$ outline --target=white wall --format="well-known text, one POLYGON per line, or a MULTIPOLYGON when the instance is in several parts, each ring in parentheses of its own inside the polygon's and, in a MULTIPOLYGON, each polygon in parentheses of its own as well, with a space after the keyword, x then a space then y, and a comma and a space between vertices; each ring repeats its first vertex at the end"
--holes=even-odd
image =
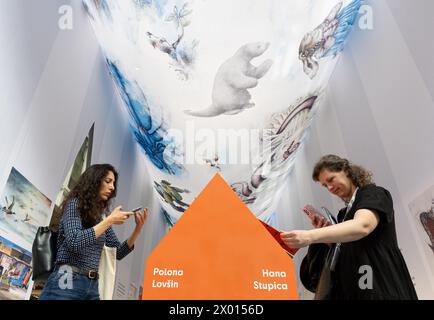
MULTIPOLYGON (((434 62, 432 55, 434 44, 426 38, 434 29, 434 21, 429 15, 434 9, 434 2, 427 0, 408 1, 404 0, 372 0, 366 2, 373 7, 374 19, 374 30, 363 30, 356 28, 330 82, 327 103, 318 113, 304 147, 299 154, 279 210, 280 228, 310 228, 300 209, 307 203, 327 206, 336 210, 343 206, 311 179, 311 171, 316 161, 324 154, 334 153, 347 157, 373 171, 376 183, 390 190, 394 199, 397 230, 399 244, 414 281, 420 299, 434 299, 434 273, 429 267, 429 260, 434 259, 434 255, 427 255, 421 247, 427 245, 421 242, 415 226, 416 220, 409 211, 409 203, 434 184, 434 62)), ((305 252, 301 253, 296 260, 298 266, 305 252)))
MULTIPOLYGON (((151 207, 151 214, 133 252, 118 264, 117 279, 128 288, 131 281, 138 287, 142 284, 145 259, 168 229, 153 200, 151 184, 146 170, 144 157, 137 147, 128 128, 127 115, 108 72, 97 41, 80 1, 44 0, 44 5, 39 1, 17 0, 0 0, 0 81, 0 191, 4 188, 12 165, 53 202, 91 126, 95 122, 92 163, 112 163, 119 171, 118 194, 115 205, 123 205, 125 209, 143 205, 151 207), (72 30, 59 30, 59 7, 66 4, 72 5, 74 21, 72 30)), ((134 228, 134 222, 129 220, 126 225, 114 227, 120 240, 126 239, 134 228)), ((126 298, 126 295, 116 294, 117 299, 126 298)))

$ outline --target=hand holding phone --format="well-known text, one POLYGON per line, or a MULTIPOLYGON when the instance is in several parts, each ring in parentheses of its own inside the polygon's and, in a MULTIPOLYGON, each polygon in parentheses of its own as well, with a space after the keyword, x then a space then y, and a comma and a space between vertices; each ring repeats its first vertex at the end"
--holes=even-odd
POLYGON ((148 208, 145 208, 141 214, 140 210, 142 209, 141 207, 139 211, 138 209, 134 214, 135 214, 135 219, 136 227, 140 228, 140 229, 142 228, 144 224, 146 219, 147 219, 149 213, 148 208))
POLYGON ((307 215, 310 219, 312 224, 315 228, 320 228, 331 225, 331 223, 327 217, 326 217, 312 206, 313 205, 306 205, 303 209, 303 210, 307 215))
POLYGON ((122 211, 122 206, 118 206, 113 210, 107 218, 108 219, 111 221, 111 224, 123 224, 130 216, 134 214, 134 213, 126 211, 122 211))

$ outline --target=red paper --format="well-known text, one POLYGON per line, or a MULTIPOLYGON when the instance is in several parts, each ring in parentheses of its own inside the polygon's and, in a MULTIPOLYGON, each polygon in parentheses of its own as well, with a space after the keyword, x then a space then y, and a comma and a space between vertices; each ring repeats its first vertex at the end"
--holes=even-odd
POLYGON ((260 221, 264 226, 270 233, 285 251, 292 257, 293 257, 298 250, 298 248, 292 248, 286 245, 284 241, 280 238, 281 231, 278 230, 272 227, 266 223, 260 220, 260 221))

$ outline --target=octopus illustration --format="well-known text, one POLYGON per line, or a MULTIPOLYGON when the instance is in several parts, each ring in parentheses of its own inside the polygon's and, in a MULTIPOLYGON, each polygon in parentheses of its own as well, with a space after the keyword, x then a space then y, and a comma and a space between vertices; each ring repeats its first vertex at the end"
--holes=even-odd
POLYGON ((255 202, 256 198, 253 191, 254 191, 254 187, 253 186, 252 188, 253 182, 251 186, 248 182, 236 182, 231 185, 232 189, 245 204, 251 204, 255 202))
POLYGON ((362 0, 353 0, 349 5, 343 8, 343 3, 341 2, 334 6, 329 14, 319 26, 305 35, 301 41, 299 49, 299 58, 302 62, 304 71, 312 80, 317 74, 319 69, 319 65, 318 61, 323 58, 330 56, 334 57, 343 49, 345 41, 349 34, 360 9, 362 0))
POLYGON ((231 187, 245 204, 252 204, 257 198, 258 188, 266 181, 272 184, 278 183, 276 179, 270 179, 270 175, 279 176, 286 172, 286 164, 289 158, 293 155, 300 145, 300 141, 307 126, 310 112, 318 96, 311 96, 295 106, 290 107, 288 111, 281 113, 275 114, 271 121, 271 127, 269 131, 270 151, 270 156, 263 161, 254 171, 251 176, 249 181, 237 182, 232 184, 231 187))

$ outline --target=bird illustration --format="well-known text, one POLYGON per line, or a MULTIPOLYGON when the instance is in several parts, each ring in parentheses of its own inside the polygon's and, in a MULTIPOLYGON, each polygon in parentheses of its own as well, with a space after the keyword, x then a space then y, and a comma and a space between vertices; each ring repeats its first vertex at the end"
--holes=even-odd
POLYGON ((7 214, 14 215, 12 214, 16 214, 16 213, 12 211, 12 209, 15 203, 15 199, 13 195, 12 197, 12 201, 9 205, 9 202, 7 196, 5 196, 6 206, 3 207, 2 210, 3 211, 7 214))
POLYGON ((174 60, 178 60, 178 58, 176 52, 176 47, 174 46, 175 42, 174 44, 170 44, 164 37, 160 37, 156 36, 150 32, 146 32, 147 35, 149 39, 150 44, 156 49, 157 49, 167 54, 173 58, 174 60))
POLYGON ((31 219, 30 215, 27 213, 26 212, 26 217, 21 221, 24 222, 29 222, 31 219))

